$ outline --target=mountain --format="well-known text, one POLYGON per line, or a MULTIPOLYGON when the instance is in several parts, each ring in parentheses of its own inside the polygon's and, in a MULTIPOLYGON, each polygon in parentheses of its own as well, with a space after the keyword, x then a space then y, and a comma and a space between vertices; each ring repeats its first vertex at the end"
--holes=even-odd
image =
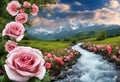
POLYGON ((63 26, 61 26, 57 27, 54 31, 49 31, 51 30, 44 29, 44 27, 31 27, 27 29, 28 33, 28 35, 35 39, 48 40, 52 40, 61 39, 73 37, 79 35, 81 34, 79 33, 85 32, 97 30, 107 30, 105 31, 117 28, 120 28, 120 26, 118 25, 109 25, 99 24, 95 23, 97 24, 83 23, 74 23, 70 22, 68 23, 63 26))

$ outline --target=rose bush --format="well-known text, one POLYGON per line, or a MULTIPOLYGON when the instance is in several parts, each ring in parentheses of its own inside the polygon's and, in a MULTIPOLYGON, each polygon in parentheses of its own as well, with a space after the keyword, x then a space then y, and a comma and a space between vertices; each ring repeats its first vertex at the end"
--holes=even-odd
POLYGON ((41 80, 42 80, 46 72, 45 65, 44 67, 45 60, 44 62, 43 56, 41 52, 41 51, 38 50, 30 47, 24 47, 20 46, 18 47, 13 50, 7 55, 6 64, 4 66, 7 74, 9 78, 10 79, 16 81, 25 82, 31 78, 32 77, 37 77, 41 80))
POLYGON ((102 44, 104 45, 94 44, 90 41, 87 42, 84 42, 82 46, 84 48, 88 50, 89 51, 93 51, 93 52, 101 54, 103 57, 104 58, 111 62, 117 63, 116 64, 118 68, 120 65, 120 46, 118 45, 110 45, 102 44), (95 50, 93 49, 96 48, 95 50))
POLYGON ((49 52, 45 51, 47 52, 44 52, 44 58, 46 62, 45 65, 46 68, 51 75, 55 76, 59 74, 61 70, 65 69, 66 67, 66 66, 70 65, 68 66, 73 65, 72 62, 73 61, 78 58, 80 57, 80 53, 76 50, 66 49, 68 48, 61 50, 57 50, 49 52))
MULTIPOLYGON (((2 48, 5 47, 5 51, 3 50, 1 51, 2 55, 0 57, 0 76, 0 82, 28 82, 37 82, 35 81, 44 82, 50 82, 49 74, 46 72, 46 68, 45 68, 44 64, 49 68, 51 67, 49 63, 48 66, 46 62, 46 65, 42 53, 37 49, 36 49, 29 47, 19 46, 18 41, 22 40, 23 39, 25 30, 24 25, 30 25, 28 21, 28 14, 35 16, 38 14, 39 9, 40 5, 38 4, 41 4, 46 5, 44 4, 43 3, 44 1, 42 1, 42 2, 38 0, 39 1, 30 0, 30 2, 22 0, 11 0, 13 1, 7 0, 3 0, 2 3, 3 4, 5 4, 1 6, 7 5, 6 9, 10 15, 5 15, 5 20, 3 20, 3 26, 5 25, 5 27, 1 32, 2 32, 2 36, 6 36, 7 37, 2 37, 2 48), (15 19, 15 21, 10 22, 7 24, 6 25, 4 23, 7 23, 5 22, 12 20, 10 19, 15 19), (7 57, 6 57, 5 53, 6 55, 8 51, 8 53, 7 57), (11 14, 11 16, 13 16, 14 17, 10 17, 11 14), (39 5, 39 7, 37 6, 38 5, 39 5), (37 3, 37 5, 35 4, 37 3), (8 17, 8 21, 7 19, 8 17), (7 52, 5 52, 6 50, 7 52), (34 2, 36 3, 33 3, 34 2), (38 3, 39 2, 41 3, 38 3), (4 69, 6 70, 3 70, 4 69)), ((3 17, 4 15, 3 10, 3 6, 2 8, 0 8, 2 15, 3 17)), ((49 3, 50 2, 46 1, 45 2, 49 3)))

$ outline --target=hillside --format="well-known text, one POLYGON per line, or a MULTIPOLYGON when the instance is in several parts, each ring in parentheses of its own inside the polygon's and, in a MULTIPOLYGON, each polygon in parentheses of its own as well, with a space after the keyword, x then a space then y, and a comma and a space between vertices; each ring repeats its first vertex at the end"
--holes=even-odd
POLYGON ((95 44, 103 44, 116 45, 120 46, 120 36, 115 37, 109 38, 108 38, 104 40, 98 41, 94 40, 97 38, 93 38, 85 39, 82 41, 86 41, 90 40, 95 44))

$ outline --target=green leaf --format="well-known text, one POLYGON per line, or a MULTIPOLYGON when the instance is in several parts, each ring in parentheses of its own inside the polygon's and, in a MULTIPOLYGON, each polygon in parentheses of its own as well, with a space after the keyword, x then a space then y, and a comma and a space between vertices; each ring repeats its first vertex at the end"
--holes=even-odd
POLYGON ((0 82, 13 82, 10 80, 9 79, 7 76, 8 75, 1 75, 0 78, 0 82))
POLYGON ((27 82, 41 82, 41 80, 37 79, 39 78, 34 77, 32 78, 27 82))
POLYGON ((47 71, 43 80, 40 82, 51 82, 49 73, 47 71))
POLYGON ((1 75, 0 78, 0 82, 4 79, 4 75, 1 75))
POLYGON ((48 72, 46 72, 46 73, 43 80, 41 80, 35 77, 31 78, 28 82, 52 82, 50 80, 50 76, 48 72))

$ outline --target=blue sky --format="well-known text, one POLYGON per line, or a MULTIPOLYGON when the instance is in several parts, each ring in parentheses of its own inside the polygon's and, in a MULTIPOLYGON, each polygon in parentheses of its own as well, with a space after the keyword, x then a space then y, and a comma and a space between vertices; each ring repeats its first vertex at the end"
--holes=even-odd
POLYGON ((57 4, 51 5, 46 5, 48 6, 47 9, 52 13, 48 13, 44 12, 43 14, 46 14, 46 17, 45 18, 41 17, 41 13, 34 19, 33 23, 36 25, 49 27, 54 28, 61 26, 67 23, 68 22, 73 22, 90 23, 107 24, 119 24, 120 26, 120 13, 119 15, 120 9, 120 0, 60 0, 56 2, 58 3, 57 4))

